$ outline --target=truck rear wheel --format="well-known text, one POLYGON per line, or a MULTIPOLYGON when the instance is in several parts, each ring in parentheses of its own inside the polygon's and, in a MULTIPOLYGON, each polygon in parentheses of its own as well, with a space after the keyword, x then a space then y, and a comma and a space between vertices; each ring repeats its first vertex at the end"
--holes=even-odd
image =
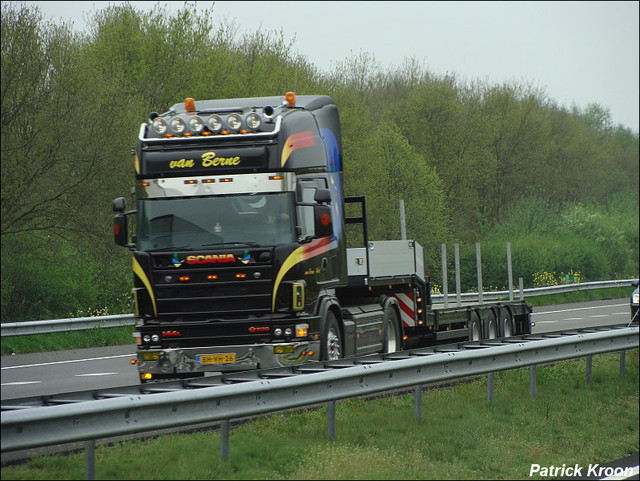
POLYGON ((399 351, 401 346, 398 321, 398 315, 394 307, 389 306, 386 317, 384 338, 383 339, 383 353, 389 353, 399 351))
POLYGON ((480 318, 478 314, 474 310, 471 314, 469 322, 469 341, 478 341, 482 339, 482 331, 480 318))
POLYGON ((488 313, 486 321, 487 335, 486 339, 496 339, 498 336, 498 328, 497 323, 496 316, 493 310, 488 313))
POLYGON ((327 361, 336 360, 342 358, 342 342, 340 328, 334 313, 328 310, 325 324, 321 335, 320 358, 323 361, 327 361))
POLYGON ((507 307, 500 307, 500 320, 499 322, 500 326, 500 330, 502 337, 512 337, 514 334, 513 320, 512 315, 510 311, 507 307))

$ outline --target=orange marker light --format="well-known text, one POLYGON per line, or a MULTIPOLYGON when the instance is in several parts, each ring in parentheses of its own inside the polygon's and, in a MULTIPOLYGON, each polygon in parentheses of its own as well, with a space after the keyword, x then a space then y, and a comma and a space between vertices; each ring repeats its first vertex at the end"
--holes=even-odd
POLYGON ((285 94, 285 98, 287 103, 288 103, 289 108, 294 108, 296 102, 295 93, 290 91, 285 94))
POLYGON ((196 110, 195 107, 195 102, 193 98, 186 98, 185 101, 185 108, 187 112, 193 112, 196 110))

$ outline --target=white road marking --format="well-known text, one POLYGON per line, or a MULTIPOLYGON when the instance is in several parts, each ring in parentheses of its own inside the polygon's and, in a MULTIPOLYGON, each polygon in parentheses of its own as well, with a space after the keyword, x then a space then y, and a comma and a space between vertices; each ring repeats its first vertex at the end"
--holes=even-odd
POLYGON ((119 374, 115 372, 111 372, 109 373, 93 373, 79 374, 74 376, 77 377, 82 377, 97 376, 102 376, 115 375, 119 374))
POLYGON ((608 305, 588 307, 577 308, 567 309, 552 311, 537 312, 533 312, 532 315, 536 315, 556 313, 567 312, 587 310, 596 309, 626 306, 626 304, 619 304, 615 305, 608 305))
POLYGON ((15 382, 3 383, 0 385, 5 386, 26 385, 31 384, 35 384, 42 383, 42 381, 25 381, 21 382, 15 382))
POLYGON ((20 368, 39 367, 60 364, 65 364, 79 362, 100 360, 121 358, 122 357, 134 357, 137 355, 133 352, 132 354, 102 357, 82 359, 73 360, 57 361, 50 362, 44 363, 39 363, 27 365, 12 366, 2 367, 1 370, 15 369, 20 368))

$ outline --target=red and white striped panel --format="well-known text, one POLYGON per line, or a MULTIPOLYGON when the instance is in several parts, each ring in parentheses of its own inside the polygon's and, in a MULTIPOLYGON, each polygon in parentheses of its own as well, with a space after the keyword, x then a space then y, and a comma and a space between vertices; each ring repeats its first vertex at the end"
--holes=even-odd
POLYGON ((416 326, 415 306, 414 295, 411 291, 410 293, 399 293, 391 294, 391 296, 395 297, 398 301, 401 317, 402 325, 408 327, 412 327, 416 326))

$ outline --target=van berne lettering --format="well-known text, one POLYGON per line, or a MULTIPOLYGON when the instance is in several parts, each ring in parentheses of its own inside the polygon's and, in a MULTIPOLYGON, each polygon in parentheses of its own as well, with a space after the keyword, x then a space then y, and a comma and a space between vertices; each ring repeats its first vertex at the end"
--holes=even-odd
POLYGON ((239 156, 231 157, 216 157, 215 152, 207 152, 202 155, 202 167, 219 166, 235 166, 239 165, 241 161, 239 156))
POLYGON ((194 160, 192 159, 184 159, 184 158, 179 160, 173 161, 170 162, 169 166, 171 169, 178 168, 190 168, 194 166, 194 160))

